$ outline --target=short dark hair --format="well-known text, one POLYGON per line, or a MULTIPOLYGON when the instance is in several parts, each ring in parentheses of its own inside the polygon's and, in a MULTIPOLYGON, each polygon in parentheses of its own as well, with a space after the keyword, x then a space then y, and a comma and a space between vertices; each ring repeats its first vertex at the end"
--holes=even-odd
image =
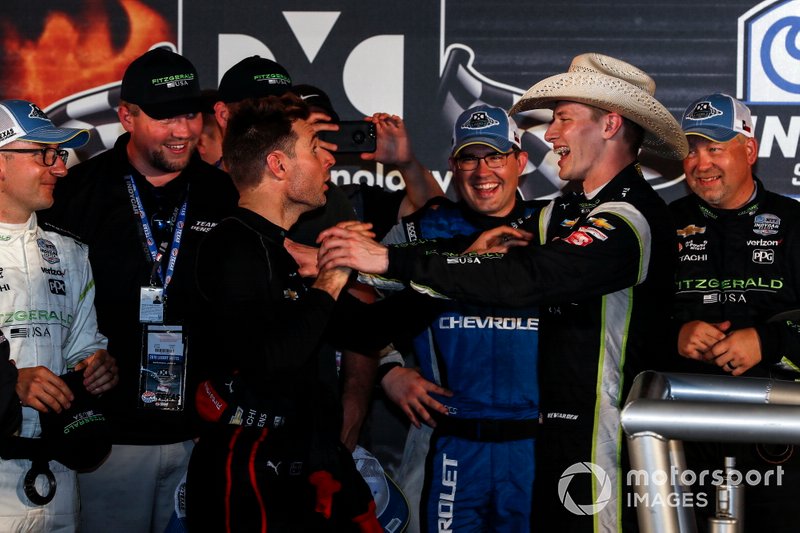
POLYGON ((281 96, 271 96, 255 99, 246 99, 234 106, 227 124, 227 128, 222 145, 225 164, 234 183, 239 190, 256 186, 261 181, 267 155, 274 150, 281 150, 291 157, 294 157, 294 145, 298 137, 292 129, 293 122, 300 119, 307 119, 310 113, 307 105, 296 95, 287 93, 281 96))
POLYGON ((623 117, 623 137, 631 147, 632 155, 637 156, 644 140, 645 134, 645 130, 638 124, 627 118, 623 117))

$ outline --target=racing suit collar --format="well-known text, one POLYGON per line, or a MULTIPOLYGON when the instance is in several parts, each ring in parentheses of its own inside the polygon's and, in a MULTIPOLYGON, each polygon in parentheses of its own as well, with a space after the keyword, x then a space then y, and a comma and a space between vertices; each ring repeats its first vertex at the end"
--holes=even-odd
POLYGON ((232 218, 236 218, 247 226, 270 239, 282 247, 287 233, 285 230, 255 212, 243 207, 237 207, 233 213, 232 218))
POLYGON ((457 204, 462 213, 462 216, 469 222, 483 231, 497 227, 499 219, 504 225, 522 218, 525 216, 525 210, 524 201, 518 191, 515 195, 515 203, 510 213, 503 217, 496 217, 480 213, 472 209, 463 201, 459 201, 457 204))
POLYGON ((691 195, 694 199, 702 216, 706 218, 714 219, 744 216, 750 216, 757 210, 759 205, 763 200, 766 191, 762 183, 758 178, 754 176, 755 190, 753 197, 743 206, 737 209, 731 209, 729 210, 716 208, 708 204, 697 195, 692 193, 691 195))

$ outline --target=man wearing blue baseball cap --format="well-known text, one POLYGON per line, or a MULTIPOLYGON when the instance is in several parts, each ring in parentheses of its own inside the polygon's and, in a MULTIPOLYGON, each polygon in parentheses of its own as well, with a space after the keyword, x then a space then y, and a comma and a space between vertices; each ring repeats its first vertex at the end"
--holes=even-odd
MULTIPOLYGON (((431 300, 423 303, 438 310, 428 329, 413 340, 420 369, 403 368, 399 360, 385 358, 380 368, 381 384, 388 396, 402 408, 415 427, 411 427, 398 481, 411 503, 410 531, 416 531, 418 517, 422 531, 442 531, 440 524, 453 531, 529 531, 534 473, 534 444, 539 425, 537 360, 538 348, 538 307, 509 308, 498 305, 474 305, 448 300, 431 300)), ((547 201, 524 201, 518 192, 519 178, 527 164, 528 154, 521 150, 520 133, 504 109, 481 104, 463 112, 454 122, 450 166, 460 201, 454 202, 442 197, 428 202, 424 208, 402 219, 383 242, 415 244, 419 241, 470 235, 504 225, 523 227, 538 234, 538 218, 547 201)))
MULTIPOLYGON (((68 148, 78 148, 88 141, 89 133, 84 129, 56 128, 37 105, 23 100, 0 101, 0 265, 0 305, 6 318, 4 329, 10 358, 18 369, 15 391, 22 406, 22 418, 17 435, 30 440, 30 453, 43 436, 40 415, 67 412, 83 393, 97 395, 110 389, 118 382, 116 363, 106 350, 107 339, 99 333, 94 306, 94 282, 86 248, 69 237, 53 231, 45 231, 38 225, 35 211, 52 206, 55 183, 67 174, 68 148), (82 391, 70 388, 62 377, 69 370, 77 370, 83 376, 73 375, 82 391)), ((69 456, 57 460, 48 453, 35 457, 23 453, 10 453, 5 438, 0 440, 0 531, 74 531, 78 523, 78 491, 75 471, 64 463, 71 463, 69 456)))
MULTIPOLYGON (((681 371, 794 380, 800 378, 800 333, 798 316, 780 314, 800 308, 797 274, 800 263, 800 205, 794 200, 768 191, 752 171, 759 152, 749 108, 728 94, 716 93, 697 98, 684 112, 681 125, 689 144, 689 152, 683 163, 687 184, 693 193, 670 204, 679 240, 679 261, 676 274, 675 320, 678 333, 677 351, 686 359, 680 362, 681 371), (717 285, 699 283, 708 280, 719 280, 717 285)), ((691 470, 721 469, 725 455, 735 455, 739 472, 753 469, 763 472, 784 469, 780 486, 748 485, 745 489, 745 531, 758 530, 777 532, 797 530, 796 518, 786 511, 800 488, 800 465, 794 445, 718 444, 686 443, 687 458, 691 470)), ((707 486, 709 500, 715 499, 713 487, 707 486)))

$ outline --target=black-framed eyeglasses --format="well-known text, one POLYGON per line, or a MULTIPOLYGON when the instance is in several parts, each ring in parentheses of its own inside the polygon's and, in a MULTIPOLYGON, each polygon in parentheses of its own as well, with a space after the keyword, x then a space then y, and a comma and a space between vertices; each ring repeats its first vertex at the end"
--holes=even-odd
POLYGON ((468 171, 477 169, 481 160, 483 160, 488 168, 500 168, 505 166, 508 157, 514 151, 506 153, 496 153, 489 154, 483 157, 469 156, 459 157, 455 159, 458 170, 468 171))
POLYGON ((55 165, 58 156, 60 157, 65 165, 67 164, 69 154, 68 150, 49 147, 44 148, 18 149, 4 149, 0 148, 0 152, 25 153, 29 153, 33 154, 40 153, 42 157, 42 163, 48 167, 55 165))

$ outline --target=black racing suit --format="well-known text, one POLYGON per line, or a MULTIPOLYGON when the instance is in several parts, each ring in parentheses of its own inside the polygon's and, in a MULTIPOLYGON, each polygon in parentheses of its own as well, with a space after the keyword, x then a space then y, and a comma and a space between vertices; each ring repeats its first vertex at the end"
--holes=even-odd
MULTIPOLYGON (((734 210, 715 209, 693 194, 670 203, 678 238, 679 260, 675 283, 675 328, 694 320, 716 323, 731 321, 730 331, 754 327, 760 339, 762 361, 746 372, 744 376, 800 380, 800 315, 775 319, 775 315, 800 309, 800 205, 797 201, 765 190, 760 181, 756 180, 756 195, 745 206, 734 210)), ((784 470, 781 486, 749 485, 745 487, 745 530, 797 531, 797 521, 790 509, 800 489, 800 463, 796 449, 792 445, 712 444, 687 442, 685 446, 690 469, 722 469, 724 455, 736 456, 738 470, 745 472, 752 468, 764 472, 781 466, 784 470)), ((726 374, 718 366, 675 356, 675 370, 695 373, 726 374)), ((706 516, 714 512, 715 489, 707 487, 705 491, 710 502, 708 508, 696 507, 697 514, 703 522, 706 516)))
POLYGON ((567 192, 550 204, 547 244, 513 249, 508 254, 453 255, 417 250, 412 246, 390 248, 388 277, 411 282, 454 298, 487 305, 518 306, 540 305, 540 395, 544 427, 537 445, 533 530, 544 531, 554 522, 570 531, 623 530, 622 517, 617 516, 617 505, 629 510, 625 532, 635 528, 635 518, 623 499, 620 454, 626 451, 618 415, 630 382, 638 371, 659 367, 667 341, 675 244, 665 203, 643 178, 637 163, 629 165, 589 200, 581 193, 567 192), (585 469, 567 485, 573 508, 568 511, 558 490, 559 480, 570 465, 588 461, 600 467, 593 475, 585 469), (587 512, 574 508, 574 504, 583 505, 587 512))
POLYGON ((284 421, 274 427, 258 423, 248 427, 220 422, 208 425, 193 451, 187 476, 187 513, 190 529, 201 531, 261 531, 290 532, 358 530, 352 520, 368 517, 373 500, 369 489, 357 471, 349 452, 340 444, 341 406, 338 395, 336 361, 332 351, 322 350, 336 301, 325 291, 307 287, 297 271, 297 264, 283 247, 285 231, 250 210, 238 207, 233 216, 221 222, 201 245, 197 263, 197 286, 202 299, 190 322, 190 336, 205 375, 221 383, 236 374, 251 391, 273 405, 270 414, 284 421), (329 501, 320 495, 312 482, 315 472, 326 472, 342 486, 329 501), (328 520, 314 508, 324 500, 333 506, 328 520))

